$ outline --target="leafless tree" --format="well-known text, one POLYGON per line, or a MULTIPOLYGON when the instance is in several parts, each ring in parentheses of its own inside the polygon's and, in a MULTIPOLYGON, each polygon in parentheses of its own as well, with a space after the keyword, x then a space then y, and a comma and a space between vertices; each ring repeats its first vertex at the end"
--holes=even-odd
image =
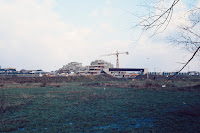
MULTIPOLYGON (((183 46, 186 49, 193 53, 192 57, 184 64, 184 66, 171 77, 168 80, 173 77, 186 67, 187 65, 194 57, 199 52, 200 48, 200 7, 198 7, 194 6, 184 13, 189 14, 187 19, 188 19, 187 24, 179 26, 179 30, 169 38, 170 42, 174 43, 174 44, 183 46)), ((149 15, 140 18, 140 22, 135 26, 140 27, 141 27, 143 31, 154 30, 153 36, 158 33, 163 32, 168 26, 171 20, 173 13, 175 7, 176 9, 176 5, 182 0, 172 0, 172 3, 165 7, 166 6, 160 6, 162 2, 163 5, 168 2, 170 1, 166 0, 157 0, 159 1, 154 0, 156 1, 149 7, 153 8, 153 12, 149 11, 149 15)))
POLYGON ((141 27, 143 31, 147 31, 151 29, 152 30, 153 28, 154 32, 152 36, 153 36, 158 33, 162 32, 166 29, 169 24, 173 14, 173 10, 180 0, 173 0, 171 4, 167 3, 170 1, 166 0, 155 0, 155 1, 151 3, 148 7, 150 8, 149 11, 148 15, 146 15, 143 17, 138 17, 140 18, 140 22, 135 26, 137 27, 141 27))
POLYGON ((191 10, 187 21, 189 23, 182 25, 180 25, 178 29, 173 36, 169 37, 170 42, 174 44, 183 46, 185 49, 193 53, 200 47, 200 16, 200 12, 199 8, 194 9, 196 10, 191 10))
MULTIPOLYGON (((169 3, 169 0, 155 0, 148 6, 152 9, 150 11, 149 9, 149 14, 143 17, 140 17, 140 20, 139 23, 135 26, 140 27, 141 27, 143 31, 154 30, 153 36, 158 33, 163 32, 168 26, 171 20, 173 13, 175 7, 176 9, 176 5, 182 0, 171 0, 171 3, 169 3)), ((176 37, 172 37, 171 36, 170 41, 177 44, 184 44, 191 52, 195 51, 198 47, 200 36, 199 29, 198 31, 200 24, 200 7, 193 6, 192 8, 187 11, 185 11, 185 14, 189 14, 187 20, 188 18, 189 25, 183 25, 179 26, 179 30, 177 33, 176 37)))

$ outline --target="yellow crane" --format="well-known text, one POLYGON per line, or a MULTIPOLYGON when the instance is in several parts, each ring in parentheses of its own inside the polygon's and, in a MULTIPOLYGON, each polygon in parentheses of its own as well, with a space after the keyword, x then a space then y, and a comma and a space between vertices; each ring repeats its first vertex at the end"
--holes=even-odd
POLYGON ((107 56, 116 55, 117 57, 116 64, 116 68, 119 68, 119 54, 124 54, 128 55, 130 53, 126 52, 120 52, 116 51, 116 53, 106 54, 108 55, 101 55, 103 56, 107 56))

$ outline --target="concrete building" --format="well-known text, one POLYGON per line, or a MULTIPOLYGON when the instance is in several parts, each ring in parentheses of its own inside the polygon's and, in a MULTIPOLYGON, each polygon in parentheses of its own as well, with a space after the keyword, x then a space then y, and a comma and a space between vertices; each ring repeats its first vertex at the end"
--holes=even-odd
POLYGON ((39 73, 44 74, 47 73, 40 69, 38 70, 28 70, 22 69, 21 71, 20 69, 20 74, 41 74, 39 73))
POLYGON ((194 76, 198 76, 200 73, 195 71, 190 71, 188 72, 181 72, 176 74, 176 72, 148 72, 149 75, 158 75, 167 76, 176 75, 174 74, 178 75, 187 76, 191 75, 194 76))
POLYGON ((115 77, 121 78, 125 78, 134 77, 141 74, 145 74, 149 71, 147 69, 141 68, 114 68, 114 65, 103 60, 96 60, 91 62, 90 66, 86 67, 86 69, 84 70, 78 71, 77 74, 80 75, 98 75, 104 73, 110 74, 111 75, 115 77))
POLYGON ((90 66, 83 67, 80 71, 77 72, 78 75, 98 75, 102 73, 104 70, 105 72, 105 69, 113 68, 113 64, 107 62, 103 60, 94 60, 96 61, 92 61, 90 65, 90 66))
POLYGON ((83 69, 82 64, 82 63, 75 62, 72 62, 68 63, 69 64, 63 66, 62 68, 58 70, 58 73, 61 73, 59 74, 64 73, 68 73, 68 74, 72 73, 72 72, 76 74, 77 72, 83 69))
POLYGON ((0 74, 16 74, 17 73, 16 68, 3 68, 5 69, 0 69, 0 74))
POLYGON ((129 78, 133 77, 132 78, 138 75, 142 75, 147 73, 148 71, 147 69, 143 68, 109 68, 106 73, 107 73, 115 77, 122 78, 129 78))
POLYGON ((143 68, 114 68, 114 65, 110 63, 103 60, 94 60, 96 61, 92 61, 89 66, 84 67, 83 68, 82 63, 72 62, 68 64, 63 66, 58 72, 59 77, 60 76, 65 75, 69 76, 71 72, 74 72, 74 75, 98 75, 104 73, 110 74, 111 75, 115 77, 124 78, 134 77, 141 74, 145 74, 149 71, 147 69, 143 68))
POLYGON ((199 76, 199 72, 194 71, 190 71, 189 70, 188 75, 190 75, 195 76, 193 75, 198 76, 199 76))
POLYGON ((80 75, 90 75, 89 70, 89 66, 84 67, 80 68, 80 70, 75 74, 80 75))
POLYGON ((89 72, 88 73, 92 75, 97 75, 101 74, 102 71, 106 69, 113 68, 114 67, 113 64, 107 62, 103 60, 96 60, 92 62, 91 63, 89 67, 89 72))

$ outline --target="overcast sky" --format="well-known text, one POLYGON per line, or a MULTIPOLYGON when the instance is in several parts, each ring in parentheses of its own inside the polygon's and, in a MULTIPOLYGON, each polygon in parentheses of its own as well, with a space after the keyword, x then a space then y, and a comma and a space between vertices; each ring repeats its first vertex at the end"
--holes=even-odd
MULTIPOLYGON (((118 50, 120 52, 124 52, 128 51, 131 54, 127 55, 123 54, 119 56, 120 67, 139 68, 149 68, 150 71, 175 71, 181 68, 183 64, 179 64, 175 62, 185 62, 191 57, 191 53, 167 43, 166 36, 175 30, 178 24, 184 22, 180 17, 188 7, 184 1, 179 3, 168 28, 164 33, 157 35, 152 38, 149 38, 150 33, 143 34, 140 38, 141 31, 138 29, 134 30, 132 27, 140 20, 132 14, 142 15, 149 13, 140 6, 143 4, 141 0, 0 0, 0 64, 2 68, 13 67, 18 70, 23 69, 41 69, 47 71, 57 70, 67 63, 74 61, 83 63, 83 66, 89 65, 93 60, 102 59, 116 65, 116 56, 100 56, 107 54, 114 53, 118 50)), ((200 71, 200 58, 196 57, 184 71, 193 70, 200 71)))

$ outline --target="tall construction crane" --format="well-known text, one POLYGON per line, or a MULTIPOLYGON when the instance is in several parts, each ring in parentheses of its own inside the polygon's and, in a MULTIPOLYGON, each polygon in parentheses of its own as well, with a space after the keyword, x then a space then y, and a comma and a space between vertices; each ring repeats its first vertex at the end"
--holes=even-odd
POLYGON ((116 51, 116 53, 106 54, 108 55, 101 55, 103 56, 107 56, 116 55, 117 57, 116 64, 116 68, 119 68, 119 56, 118 58, 119 54, 124 54, 128 55, 130 53, 126 52, 120 52, 116 51))

